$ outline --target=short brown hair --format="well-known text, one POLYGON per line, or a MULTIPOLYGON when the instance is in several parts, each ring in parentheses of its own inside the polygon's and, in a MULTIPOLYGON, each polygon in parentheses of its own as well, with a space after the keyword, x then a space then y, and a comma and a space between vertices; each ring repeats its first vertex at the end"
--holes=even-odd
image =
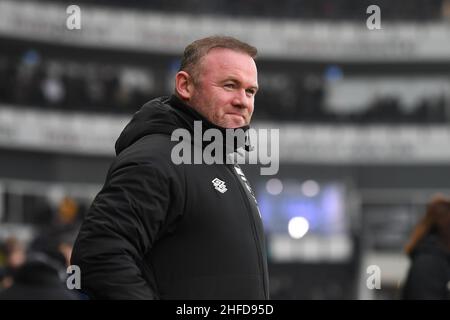
POLYGON ((247 54, 254 59, 257 57, 257 49, 250 45, 235 38, 227 36, 211 36, 200 39, 193 42, 186 47, 183 54, 179 71, 184 71, 188 73, 193 77, 195 82, 198 78, 198 73, 199 71, 197 67, 202 57, 209 53, 209 51, 215 48, 223 48, 247 54))

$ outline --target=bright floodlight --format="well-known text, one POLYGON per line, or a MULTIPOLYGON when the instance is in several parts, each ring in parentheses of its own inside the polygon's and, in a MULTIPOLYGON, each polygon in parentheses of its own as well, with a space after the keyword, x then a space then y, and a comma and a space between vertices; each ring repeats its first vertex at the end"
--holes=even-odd
POLYGON ((292 238, 297 239, 301 238, 307 233, 309 229, 309 225, 308 220, 303 217, 294 217, 289 221, 288 226, 288 230, 289 234, 292 238))

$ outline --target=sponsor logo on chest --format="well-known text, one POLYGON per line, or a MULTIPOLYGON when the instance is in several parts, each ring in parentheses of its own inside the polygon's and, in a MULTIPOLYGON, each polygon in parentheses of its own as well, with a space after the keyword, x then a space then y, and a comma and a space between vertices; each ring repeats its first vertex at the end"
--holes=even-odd
POLYGON ((221 193, 225 193, 228 190, 226 186, 225 182, 217 178, 214 178, 212 181, 212 183, 215 189, 221 193))

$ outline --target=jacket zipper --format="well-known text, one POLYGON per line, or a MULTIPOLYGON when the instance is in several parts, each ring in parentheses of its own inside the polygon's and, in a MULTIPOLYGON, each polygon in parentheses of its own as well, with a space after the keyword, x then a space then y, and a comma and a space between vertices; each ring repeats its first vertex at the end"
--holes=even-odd
POLYGON ((241 182, 234 171, 234 165, 225 165, 228 167, 237 183, 242 196, 244 197, 244 201, 247 208, 248 214, 250 218, 253 233, 255 242, 257 247, 259 265, 262 275, 264 293, 264 297, 267 299, 268 295, 267 294, 267 287, 264 266, 262 256, 262 249, 260 245, 257 233, 257 229, 255 223, 255 219, 253 216, 251 206, 249 203, 249 198, 244 190, 241 182))

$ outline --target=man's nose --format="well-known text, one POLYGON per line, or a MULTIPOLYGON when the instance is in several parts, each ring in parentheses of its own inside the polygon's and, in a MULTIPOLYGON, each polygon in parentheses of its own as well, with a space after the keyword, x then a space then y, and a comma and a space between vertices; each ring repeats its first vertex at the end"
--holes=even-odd
POLYGON ((235 95, 232 102, 233 106, 237 107, 242 109, 249 108, 250 103, 250 99, 246 94, 245 90, 238 90, 235 95))

